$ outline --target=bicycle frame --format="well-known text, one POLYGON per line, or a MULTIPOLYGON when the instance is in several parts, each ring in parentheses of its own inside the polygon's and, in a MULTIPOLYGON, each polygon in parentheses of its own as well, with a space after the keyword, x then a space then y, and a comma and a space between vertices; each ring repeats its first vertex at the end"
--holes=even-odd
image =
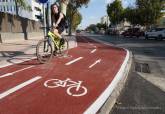
POLYGON ((82 81, 80 81, 76 82, 71 80, 72 79, 66 78, 68 79, 61 81, 63 80, 59 80, 59 83, 57 85, 61 87, 68 87, 72 86, 73 88, 73 86, 78 88, 75 88, 78 90, 80 88, 82 81))
POLYGON ((59 50, 59 40, 61 39, 57 38, 59 37, 55 35, 55 34, 50 31, 49 30, 48 35, 51 39, 52 41, 59 50))

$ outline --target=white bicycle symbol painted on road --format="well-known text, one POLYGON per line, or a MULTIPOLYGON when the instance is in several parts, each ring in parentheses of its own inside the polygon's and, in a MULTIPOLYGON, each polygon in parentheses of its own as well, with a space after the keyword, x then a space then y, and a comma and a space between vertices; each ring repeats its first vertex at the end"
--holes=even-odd
POLYGON ((68 87, 67 90, 67 94, 71 96, 77 97, 82 96, 86 94, 87 94, 87 88, 81 85, 83 81, 79 81, 77 82, 70 80, 72 79, 67 78, 66 80, 52 79, 45 81, 44 86, 50 88, 55 88, 60 87, 65 88, 63 87, 68 87))

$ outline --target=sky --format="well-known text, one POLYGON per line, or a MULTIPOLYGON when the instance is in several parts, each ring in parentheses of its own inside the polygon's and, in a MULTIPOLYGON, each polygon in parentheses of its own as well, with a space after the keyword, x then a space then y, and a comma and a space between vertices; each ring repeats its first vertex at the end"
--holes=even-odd
MULTIPOLYGON (((87 26, 91 24, 95 24, 99 22, 100 22, 101 17, 105 16, 106 15, 107 15, 106 11, 106 7, 108 3, 111 3, 115 0, 90 0, 90 1, 87 8, 83 7, 80 9, 80 13, 82 14, 83 19, 80 25, 79 24, 79 28, 83 29, 87 27, 87 26)), ((131 5, 134 4, 135 0, 122 0, 122 3, 123 7, 126 7, 131 5)))

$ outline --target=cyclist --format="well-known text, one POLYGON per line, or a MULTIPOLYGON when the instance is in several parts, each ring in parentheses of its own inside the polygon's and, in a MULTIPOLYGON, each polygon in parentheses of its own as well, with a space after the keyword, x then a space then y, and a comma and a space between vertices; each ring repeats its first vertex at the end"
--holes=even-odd
POLYGON ((60 10, 59 4, 56 2, 55 3, 51 5, 51 13, 52 25, 53 27, 52 32, 60 38, 60 44, 63 44, 64 43, 64 39, 62 38, 61 33, 65 30, 66 22, 66 17, 60 10))

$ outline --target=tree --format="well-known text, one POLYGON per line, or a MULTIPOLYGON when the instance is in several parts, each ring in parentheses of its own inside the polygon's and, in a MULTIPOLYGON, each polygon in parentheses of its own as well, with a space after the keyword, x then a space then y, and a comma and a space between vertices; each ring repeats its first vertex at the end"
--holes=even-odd
POLYGON ((73 16, 74 16, 77 11, 78 13, 78 8, 81 8, 83 6, 87 6, 87 4, 88 4, 90 0, 70 0, 68 4, 68 6, 67 10, 68 8, 67 13, 67 17, 69 17, 68 21, 69 19, 69 26, 70 24, 69 29, 69 35, 73 34, 72 33, 72 21, 73 23, 72 19, 73 21, 73 16))
POLYGON ((88 31, 95 31, 96 29, 96 25, 94 24, 89 25, 86 29, 88 31))
POLYGON ((72 23, 72 29, 74 32, 80 23, 81 23, 82 19, 82 14, 81 16, 80 12, 77 11, 73 16, 72 23))
POLYGON ((16 10, 16 15, 19 16, 19 12, 18 14, 20 8, 28 11, 32 11, 31 6, 27 5, 28 4, 24 1, 26 0, 15 0, 16 10))
POLYGON ((112 24, 116 25, 117 24, 121 22, 122 21, 123 9, 122 5, 121 0, 116 0, 112 3, 107 5, 107 13, 112 24))
POLYGON ((96 25, 99 30, 101 30, 102 27, 105 31, 106 27, 106 22, 105 24, 97 23, 96 25))
POLYGON ((141 25, 145 25, 143 26, 149 27, 151 25, 155 25, 158 19, 160 19, 160 16, 161 18, 163 14, 162 10, 165 8, 165 1, 163 0, 136 0, 136 7, 132 8, 128 8, 124 9, 124 18, 125 18, 134 25, 140 24, 141 25))
POLYGON ((157 20, 161 17, 162 17, 162 14, 164 13, 160 12, 164 9, 163 1, 164 2, 163 0, 137 0, 136 5, 137 5, 137 9, 139 14, 140 24, 142 25, 146 25, 146 26, 150 25, 155 24, 157 20))
POLYGON ((32 11, 31 6, 27 5, 28 4, 24 1, 26 0, 15 0, 16 10, 16 14, 17 18, 20 18, 21 25, 23 33, 24 33, 24 39, 27 40, 28 40, 27 28, 28 24, 28 20, 26 19, 22 20, 19 15, 19 10, 20 8, 28 11, 32 11))
POLYGON ((124 8, 123 17, 123 18, 130 22, 133 26, 134 25, 140 24, 139 14, 138 10, 134 8, 129 8, 129 7, 125 9, 124 8))

